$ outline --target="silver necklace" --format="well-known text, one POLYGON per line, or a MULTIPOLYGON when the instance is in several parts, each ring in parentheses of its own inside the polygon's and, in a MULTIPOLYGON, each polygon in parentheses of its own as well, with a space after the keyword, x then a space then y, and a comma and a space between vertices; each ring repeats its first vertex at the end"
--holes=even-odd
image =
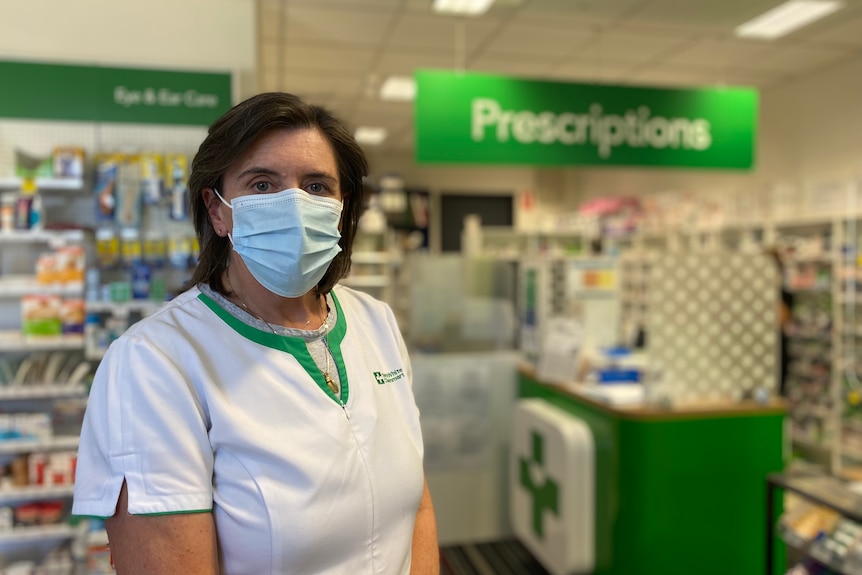
MULTIPOLYGON (((321 372, 325 382, 334 395, 339 393, 338 386, 331 377, 329 372, 330 368, 329 359, 331 352, 329 348, 326 332, 328 319, 328 314, 322 323, 322 327, 324 334, 321 339, 324 345, 325 369, 321 372)), ((279 335, 274 326, 260 316, 251 311, 242 298, 237 292, 234 292, 242 307, 248 314, 262 322, 269 327, 270 331, 275 335, 279 335)), ((310 324, 310 319, 306 321, 306 325, 310 324)))

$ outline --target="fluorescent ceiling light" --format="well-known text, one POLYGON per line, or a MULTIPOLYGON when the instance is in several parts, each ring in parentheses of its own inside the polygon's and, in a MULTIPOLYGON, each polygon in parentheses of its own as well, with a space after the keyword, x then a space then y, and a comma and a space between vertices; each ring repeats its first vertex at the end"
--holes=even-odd
POLYGON ((437 12, 472 15, 479 15, 485 13, 495 1, 493 0, 433 0, 432 9, 437 12))
POLYGON ((836 0, 790 0, 737 27, 735 31, 736 36, 771 40, 786 35, 815 21, 835 12, 843 7, 843 2, 836 0))
POLYGON ((387 129, 380 127, 375 127, 359 126, 354 133, 355 140, 360 144, 375 145, 379 145, 383 143, 387 136, 387 129))
POLYGON ((411 101, 415 98, 416 86, 414 79, 408 76, 390 76, 385 80, 380 89, 379 94, 380 98, 384 100, 399 101, 411 101))

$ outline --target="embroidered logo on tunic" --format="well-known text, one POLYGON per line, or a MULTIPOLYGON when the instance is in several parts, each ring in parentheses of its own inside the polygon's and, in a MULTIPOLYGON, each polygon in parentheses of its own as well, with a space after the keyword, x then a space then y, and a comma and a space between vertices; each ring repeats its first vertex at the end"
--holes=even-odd
POLYGON ((398 369, 387 372, 372 372, 378 384, 381 385, 392 383, 405 378, 405 375, 403 369, 398 369))

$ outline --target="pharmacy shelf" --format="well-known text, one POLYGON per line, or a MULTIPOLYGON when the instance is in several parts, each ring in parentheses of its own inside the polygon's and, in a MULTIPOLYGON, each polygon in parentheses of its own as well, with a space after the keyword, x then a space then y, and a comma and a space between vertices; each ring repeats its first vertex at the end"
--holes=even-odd
POLYGON ((72 450, 77 449, 80 440, 79 436, 59 436, 51 438, 39 440, 22 439, 8 440, 0 440, 0 455, 5 455, 41 451, 51 451, 72 450))
POLYGON ((13 487, 0 489, 0 506, 16 504, 25 502, 67 498, 73 495, 73 485, 64 485, 51 487, 39 486, 13 487))
POLYGON ((75 334, 50 336, 40 336, 30 335, 26 336, 17 331, 0 331, 0 352, 23 352, 61 350, 83 350, 84 346, 84 339, 82 335, 75 334))
POLYGON ((44 399, 49 399, 84 396, 87 394, 87 388, 83 385, 32 384, 25 385, 0 387, 0 401, 44 399))
POLYGON ((81 243, 84 239, 84 234, 83 230, 76 229, 72 230, 12 230, 0 231, 0 244, 17 244, 40 243, 47 243, 53 245, 64 245, 68 243, 81 243))
POLYGON ((162 306, 164 302, 148 300, 132 300, 124 302, 100 301, 87 301, 85 304, 86 311, 93 313, 110 313, 115 316, 120 317, 125 317, 134 312, 146 314, 152 313, 162 306))
POLYGON ((49 295, 72 296, 82 296, 84 291, 84 286, 83 282, 77 282, 61 284, 46 284, 38 282, 35 276, 27 275, 9 275, 0 277, 0 297, 21 297, 27 295, 49 295))
MULTIPOLYGON (((37 178, 36 183, 37 189, 41 191, 48 190, 55 190, 60 191, 64 190, 75 191, 82 190, 84 186, 84 182, 82 178, 37 178)), ((22 179, 14 177, 8 178, 0 178, 0 190, 19 190, 22 185, 22 179)))
POLYGON ((67 524, 60 524, 56 525, 45 525, 29 527, 17 527, 11 530, 0 532, 0 546, 19 545, 25 543, 44 543, 48 541, 55 540, 71 539, 80 536, 80 529, 67 524))

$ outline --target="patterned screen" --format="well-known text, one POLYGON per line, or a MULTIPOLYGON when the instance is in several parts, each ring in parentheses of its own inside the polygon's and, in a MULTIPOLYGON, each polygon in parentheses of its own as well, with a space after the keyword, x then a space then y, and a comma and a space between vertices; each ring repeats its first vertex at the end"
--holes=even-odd
POLYGON ((676 402, 695 402, 737 400, 758 388, 775 389, 777 380, 778 342, 778 309, 779 285, 775 265, 769 257, 757 254, 683 252, 656 257, 650 271, 647 320, 647 338, 650 361, 647 392, 651 397, 676 402))

